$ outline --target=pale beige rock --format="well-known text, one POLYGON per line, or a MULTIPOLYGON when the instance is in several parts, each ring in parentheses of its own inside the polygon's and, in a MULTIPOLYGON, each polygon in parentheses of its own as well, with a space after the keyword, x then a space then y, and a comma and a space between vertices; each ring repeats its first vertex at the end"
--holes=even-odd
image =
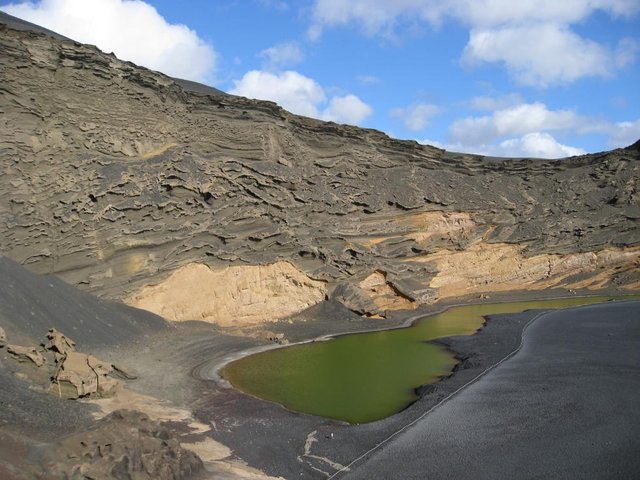
POLYGON ((382 312, 389 310, 404 310, 416 308, 419 304, 402 295, 398 292, 387 282, 387 278, 385 273, 380 271, 376 271, 360 282, 359 286, 371 299, 379 310, 382 312))
MULTIPOLYGON (((473 238, 486 233, 488 226, 478 225, 468 212, 455 212, 433 211, 431 212, 420 212, 401 215, 387 219, 384 223, 378 218, 360 220, 351 227, 356 231, 368 230, 377 232, 382 226, 386 234, 381 235, 354 236, 350 240, 367 248, 373 248, 377 245, 390 239, 401 237, 415 241, 419 245, 427 245, 431 242, 443 239, 450 241, 466 240, 468 238, 473 238)), ((344 233, 352 233, 346 228, 344 233)))
POLYGON ((59 354, 64 355, 71 351, 75 351, 75 342, 64 335, 60 332, 54 329, 50 329, 46 336, 46 340, 43 345, 45 349, 53 351, 59 354))
POLYGON ((25 372, 19 372, 24 378, 36 383, 40 382, 42 378, 46 378, 49 392, 55 395, 66 398, 75 398, 84 397, 89 395, 106 396, 112 395, 121 383, 110 376, 114 371, 114 366, 93 356, 75 351, 75 342, 60 332, 54 329, 50 329, 45 338, 38 347, 27 347, 8 345, 7 350, 15 359, 21 362, 31 361, 38 369, 25 372))
POLYGON ((45 359, 39 350, 33 347, 26 347, 14 345, 7 345, 7 351, 19 361, 23 362, 28 360, 34 363, 38 367, 42 367, 45 363, 45 359))
POLYGON ((6 334, 3 328, 1 326, 0 328, 0 346, 4 346, 4 344, 6 341, 6 334))
POLYGON ((284 333, 277 333, 270 331, 266 331, 263 335, 265 339, 271 342, 278 344, 288 344, 289 342, 285 337, 284 333))
POLYGON ((494 244, 478 241, 463 251, 442 250, 436 253, 415 258, 414 261, 436 264, 438 272, 430 282, 430 287, 437 289, 440 298, 472 294, 523 289, 536 290, 557 287, 571 289, 584 288, 593 289, 602 288, 614 274, 624 270, 636 269, 640 260, 640 247, 618 248, 605 249, 597 252, 588 252, 564 254, 541 254, 528 257, 523 256, 524 245, 498 243, 494 244), (570 280, 574 276, 583 276, 580 280, 570 280))
POLYGON ((214 269, 202 264, 194 263, 181 267, 160 284, 143 288, 127 300, 128 305, 148 310, 170 320, 203 320, 225 326, 236 326, 261 323, 276 320, 301 311, 324 300, 327 292, 326 282, 313 280, 288 262, 281 261, 270 265, 238 266, 214 269))
POLYGON ((98 359, 94 356, 72 351, 69 351, 56 374, 50 387, 53 392, 59 391, 61 395, 67 398, 75 398, 82 397, 93 394, 97 394, 103 396, 112 394, 118 384, 117 380, 113 379, 108 376, 113 369, 111 365, 98 359))

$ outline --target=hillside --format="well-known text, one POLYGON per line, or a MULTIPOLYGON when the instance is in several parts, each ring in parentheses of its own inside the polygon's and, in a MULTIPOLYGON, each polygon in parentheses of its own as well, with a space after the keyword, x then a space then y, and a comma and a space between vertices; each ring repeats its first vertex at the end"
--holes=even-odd
POLYGON ((0 26, 0 144, 3 180, 0 184, 0 252, 38 273, 51 273, 100 297, 123 300, 175 320, 198 318, 220 323, 251 324, 288 315, 331 297, 354 311, 371 316, 386 316, 394 309, 408 309, 443 298, 523 289, 640 288, 639 146, 560 160, 490 158, 449 152, 410 141, 395 140, 380 132, 292 115, 273 103, 240 98, 141 68, 91 47, 39 30, 19 28, 3 15, 0 26), (202 286, 198 301, 193 299, 194 287, 202 286))

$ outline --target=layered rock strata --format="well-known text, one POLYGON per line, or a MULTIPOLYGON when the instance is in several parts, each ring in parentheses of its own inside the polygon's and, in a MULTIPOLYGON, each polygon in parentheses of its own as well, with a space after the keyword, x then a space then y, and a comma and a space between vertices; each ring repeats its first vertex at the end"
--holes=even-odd
MULTIPOLYGON (((626 149, 554 161, 530 159, 502 159, 452 153, 410 141, 397 141, 379 132, 291 115, 276 105, 195 88, 73 41, 0 23, 0 251, 37 272, 53 273, 102 297, 121 299, 146 297, 150 290, 198 263, 216 272, 231 266, 268 266, 284 260, 310 277, 280 299, 283 306, 295 304, 313 281, 326 281, 326 291, 367 315, 385 316, 387 310, 436 300, 443 296, 544 285, 637 287, 640 156, 639 143, 626 149), (487 268, 465 268, 466 262, 487 263, 487 268), (571 278, 573 263, 580 277, 571 278), (494 276, 500 268, 511 273, 494 276), (552 263, 550 274, 543 266, 552 263)), ((204 319, 214 310, 225 312, 218 318, 251 309, 253 299, 237 290, 198 310, 184 310, 185 315, 204 319)), ((156 297, 154 311, 181 310, 169 302, 160 306, 156 297)), ((248 283, 261 283, 259 275, 248 283)))

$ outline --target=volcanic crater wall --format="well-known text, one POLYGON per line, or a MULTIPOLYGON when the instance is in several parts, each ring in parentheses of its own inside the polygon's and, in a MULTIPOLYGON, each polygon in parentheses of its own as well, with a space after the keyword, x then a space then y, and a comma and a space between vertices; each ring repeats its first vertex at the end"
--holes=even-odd
MULTIPOLYGON (((309 285, 321 284, 318 301, 328 294, 361 313, 384 316, 387 310, 432 301, 442 296, 538 286, 616 286, 638 288, 640 151, 637 147, 555 161, 528 159, 499 159, 453 153, 407 141, 393 140, 380 132, 294 116, 272 103, 219 94, 206 95, 185 90, 172 79, 100 52, 94 47, 0 24, 0 251, 35 271, 53 273, 103 297, 139 300, 149 288, 167 286, 173 273, 192 264, 206 265, 215 274, 231 266, 266 266, 285 261, 300 274, 300 290, 287 290, 291 302, 309 285)), ((208 307, 188 314, 204 319, 208 307)), ((237 312, 227 304, 224 311, 237 312)))

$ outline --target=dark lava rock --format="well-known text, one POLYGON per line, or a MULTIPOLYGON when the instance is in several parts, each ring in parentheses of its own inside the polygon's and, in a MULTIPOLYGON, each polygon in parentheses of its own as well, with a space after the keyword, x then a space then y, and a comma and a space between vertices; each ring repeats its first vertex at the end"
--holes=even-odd
POLYGON ((183 449, 170 432, 140 412, 127 410, 118 410, 97 422, 87 431, 71 435, 59 441, 46 453, 44 462, 48 473, 45 478, 60 478, 72 480, 97 479, 175 480, 188 479, 203 469, 203 464, 199 457, 193 452, 183 449))
MULTIPOLYGON (((175 79, 122 61, 91 46, 84 45, 5 16, 0 17, 0 109, 3 119, 0 134, 0 252, 40 273, 54 273, 69 282, 106 297, 123 299, 144 285, 157 283, 178 267, 191 262, 223 265, 268 263, 287 258, 315 278, 323 278, 335 285, 376 270, 399 271, 417 256, 439 249, 461 250, 475 241, 525 243, 528 255, 600 250, 609 246, 628 246, 640 243, 637 219, 639 201, 640 153, 636 147, 560 160, 504 159, 452 153, 411 141, 395 140, 380 132, 292 115, 275 104, 228 95, 211 88, 175 79), (421 228, 403 220, 424 212, 447 214, 467 211, 473 224, 460 235, 440 235, 423 244, 402 236, 421 228), (371 247, 366 239, 376 236, 389 239, 371 247), (303 257, 299 252, 318 252, 303 257)), ((421 268, 413 275, 427 281, 421 268)), ((411 281, 411 265, 402 276, 411 281)))

